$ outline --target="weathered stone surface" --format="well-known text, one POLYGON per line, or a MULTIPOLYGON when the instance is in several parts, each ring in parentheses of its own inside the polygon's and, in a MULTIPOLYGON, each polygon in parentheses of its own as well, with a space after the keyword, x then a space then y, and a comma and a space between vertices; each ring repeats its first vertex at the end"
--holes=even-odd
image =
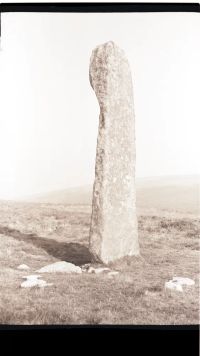
POLYGON ((99 127, 96 156, 95 179, 93 190, 93 197, 91 227, 90 232, 90 250, 96 260, 106 263, 113 261, 124 256, 139 255, 136 209, 135 174, 135 135, 132 80, 129 64, 123 51, 111 41, 99 46, 93 51, 90 62, 90 83, 96 94, 100 107, 99 127))
POLYGON ((63 261, 59 261, 52 264, 47 265, 38 270, 37 271, 37 272, 42 273, 52 273, 56 272, 71 273, 82 273, 82 271, 80 267, 68 262, 63 261))

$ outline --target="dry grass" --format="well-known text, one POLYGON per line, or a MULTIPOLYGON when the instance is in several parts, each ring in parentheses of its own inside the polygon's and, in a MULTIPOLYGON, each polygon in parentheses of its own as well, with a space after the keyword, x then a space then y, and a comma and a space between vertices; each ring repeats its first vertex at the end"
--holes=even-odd
POLYGON ((199 324, 198 292, 199 284, 199 247, 198 243, 199 233, 198 221, 196 216, 165 213, 161 216, 157 214, 151 215, 139 215, 139 232, 141 257, 135 258, 126 258, 111 266, 120 271, 119 275, 110 278, 106 275, 83 274, 79 275, 53 274, 45 274, 44 279, 54 285, 43 289, 32 288, 27 290, 19 287, 23 277, 27 272, 17 270, 17 266, 23 262, 31 267, 30 274, 40 267, 58 260, 65 260, 80 265, 91 261, 91 257, 87 247, 91 210, 89 206, 67 206, 63 205, 4 203, 0 204, 0 324, 199 324), (166 293, 163 284, 174 276, 182 276, 191 278, 195 280, 195 286, 188 288, 185 293, 166 293))

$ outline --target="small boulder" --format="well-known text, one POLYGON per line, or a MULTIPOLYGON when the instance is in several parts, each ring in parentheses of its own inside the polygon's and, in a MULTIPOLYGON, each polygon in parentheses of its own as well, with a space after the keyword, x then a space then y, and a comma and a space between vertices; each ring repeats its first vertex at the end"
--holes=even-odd
POLYGON ((47 265, 36 271, 36 272, 43 273, 53 273, 57 272, 66 273, 82 273, 82 271, 80 267, 68 262, 63 261, 59 261, 52 264, 47 265))
POLYGON ((17 269, 22 270, 30 270, 30 267, 29 266, 25 264, 22 264, 18 266, 17 269))

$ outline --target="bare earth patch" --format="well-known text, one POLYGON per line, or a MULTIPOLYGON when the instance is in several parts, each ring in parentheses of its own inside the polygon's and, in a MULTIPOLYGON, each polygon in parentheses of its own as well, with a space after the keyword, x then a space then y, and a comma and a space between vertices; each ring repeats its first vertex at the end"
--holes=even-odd
POLYGON ((199 318, 199 223, 197 217, 191 214, 170 213, 166 211, 156 214, 149 215, 143 211, 139 211, 139 237, 141 257, 133 258, 126 258, 108 266, 120 273, 109 278, 107 274, 58 274, 45 273, 45 280, 49 283, 54 283, 51 287, 26 289, 20 288, 23 276, 27 274, 35 274, 36 270, 48 264, 61 260, 73 263, 80 266, 92 262, 88 247, 88 240, 91 210, 90 206, 51 204, 1 202, 0 208, 0 324, 7 324, 169 324, 199 324, 199 318), (191 278, 195 281, 195 285, 187 288, 184 293, 167 293, 164 288, 164 283, 175 276, 181 276, 191 278), (31 269, 27 272, 16 268, 21 264, 27 264, 31 269))

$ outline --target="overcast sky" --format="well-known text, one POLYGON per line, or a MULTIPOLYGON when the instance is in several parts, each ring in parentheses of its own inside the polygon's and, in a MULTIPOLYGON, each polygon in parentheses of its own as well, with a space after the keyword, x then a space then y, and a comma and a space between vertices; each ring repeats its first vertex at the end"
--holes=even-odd
POLYGON ((0 198, 14 198, 54 190, 93 183, 98 125, 99 107, 94 93, 89 83, 89 62, 91 53, 94 47, 110 40, 115 41, 126 53, 132 70, 136 121, 136 145, 137 153, 136 176, 143 177, 165 175, 174 175, 197 174, 198 170, 200 152, 198 143, 200 131, 199 89, 200 75, 199 69, 200 57, 200 48, 199 44, 200 30, 199 15, 195 13, 77 14, 2 13, 2 33, 0 62, 0 198))

